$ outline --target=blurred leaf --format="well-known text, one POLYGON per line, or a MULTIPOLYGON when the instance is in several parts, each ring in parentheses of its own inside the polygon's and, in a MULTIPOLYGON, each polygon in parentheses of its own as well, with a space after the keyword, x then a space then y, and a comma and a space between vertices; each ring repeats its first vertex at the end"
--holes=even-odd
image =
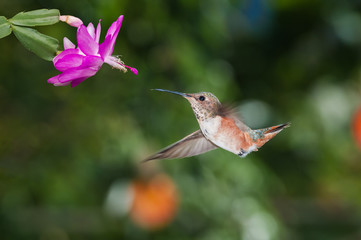
POLYGON ((38 26, 51 25, 56 23, 59 21, 59 17, 60 15, 59 10, 55 9, 39 9, 41 10, 37 10, 26 12, 21 12, 16 15, 12 18, 8 20, 13 24, 21 26, 38 26))
POLYGON ((41 33, 34 29, 16 26, 12 26, 15 35, 18 39, 23 45, 26 48, 45 60, 51 61, 56 54, 58 47, 59 44, 57 39, 48 36, 41 33))
POLYGON ((10 25, 10 24, 4 16, 0 16, 0 38, 2 38, 8 36, 11 32, 12 31, 10 25))

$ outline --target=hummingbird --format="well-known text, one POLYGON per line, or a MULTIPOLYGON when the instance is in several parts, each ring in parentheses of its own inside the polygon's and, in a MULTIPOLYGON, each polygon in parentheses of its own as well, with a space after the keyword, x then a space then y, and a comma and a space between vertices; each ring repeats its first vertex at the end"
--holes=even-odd
POLYGON ((189 101, 200 127, 200 129, 190 134, 182 139, 142 161, 144 162, 157 159, 168 159, 189 157, 201 154, 219 148, 224 149, 241 157, 245 157, 251 152, 256 151, 281 131, 285 128, 290 126, 290 122, 266 128, 253 130, 244 123, 235 113, 235 111, 221 104, 217 97, 211 93, 207 92, 194 93, 192 94, 166 90, 162 89, 153 89, 155 90, 180 95, 189 101))

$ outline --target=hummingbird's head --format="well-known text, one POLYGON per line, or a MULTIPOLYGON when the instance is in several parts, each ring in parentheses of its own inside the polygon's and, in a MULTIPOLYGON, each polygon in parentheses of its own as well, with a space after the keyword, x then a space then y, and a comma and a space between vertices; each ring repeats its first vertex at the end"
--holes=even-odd
POLYGON ((216 116, 221 108, 221 104, 217 97, 215 96, 211 93, 207 92, 193 93, 194 94, 183 93, 172 91, 160 89, 153 89, 155 90, 167 92, 183 96, 185 98, 189 101, 193 110, 198 121, 203 121, 209 118, 212 118, 216 116))

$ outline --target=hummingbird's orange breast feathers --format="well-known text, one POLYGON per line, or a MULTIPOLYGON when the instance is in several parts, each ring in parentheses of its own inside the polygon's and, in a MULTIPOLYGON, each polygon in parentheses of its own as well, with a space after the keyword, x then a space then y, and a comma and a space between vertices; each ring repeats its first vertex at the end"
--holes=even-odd
POLYGON ((247 150, 253 146, 254 142, 247 132, 240 129, 236 123, 235 119, 227 117, 221 117, 220 124, 213 141, 219 146, 228 150, 238 155, 241 149, 247 150))

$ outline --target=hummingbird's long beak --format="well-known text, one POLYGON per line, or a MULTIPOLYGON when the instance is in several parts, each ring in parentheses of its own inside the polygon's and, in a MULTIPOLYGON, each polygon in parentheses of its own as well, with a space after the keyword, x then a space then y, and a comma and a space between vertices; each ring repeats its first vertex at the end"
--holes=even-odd
POLYGON ((167 90, 161 89, 151 89, 154 90, 165 92, 176 94, 184 97, 191 97, 191 95, 179 92, 167 90))

